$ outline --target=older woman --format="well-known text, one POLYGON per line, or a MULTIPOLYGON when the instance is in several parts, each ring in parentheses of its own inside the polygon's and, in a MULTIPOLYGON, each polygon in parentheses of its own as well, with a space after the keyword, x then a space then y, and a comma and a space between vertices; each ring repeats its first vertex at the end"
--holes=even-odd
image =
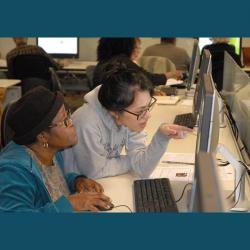
POLYGON ((14 132, 14 138, 2 151, 0 155, 0 211, 13 212, 66 212, 86 210, 97 211, 100 209, 108 209, 111 205, 109 198, 104 195, 101 185, 92 180, 88 179, 84 176, 80 176, 74 173, 69 173, 64 175, 63 170, 64 165, 60 151, 61 150, 77 143, 77 137, 76 132, 69 114, 65 111, 63 96, 59 93, 54 94, 48 90, 42 87, 38 87, 30 91, 19 100, 11 106, 9 117, 9 124, 14 132))

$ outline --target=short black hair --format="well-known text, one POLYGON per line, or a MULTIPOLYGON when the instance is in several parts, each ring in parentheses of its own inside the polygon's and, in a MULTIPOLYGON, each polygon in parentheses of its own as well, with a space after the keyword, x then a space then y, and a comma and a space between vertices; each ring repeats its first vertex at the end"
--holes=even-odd
POLYGON ((104 64, 102 70, 102 78, 101 80, 102 84, 98 94, 98 98, 101 104, 105 108, 110 111, 116 111, 121 112, 133 103, 135 96, 136 91, 148 91, 151 96, 153 95, 153 86, 151 81, 147 77, 141 70, 137 68, 131 67, 131 60, 125 56, 118 56, 113 58, 104 64))
POLYGON ((132 53, 136 46, 136 38, 101 38, 100 37, 99 42, 97 49, 97 58, 98 62, 108 60, 115 56, 122 54, 127 55, 125 56, 131 57, 132 53))
POLYGON ((161 43, 167 43, 174 44, 176 42, 176 38, 172 37, 161 37, 161 43))

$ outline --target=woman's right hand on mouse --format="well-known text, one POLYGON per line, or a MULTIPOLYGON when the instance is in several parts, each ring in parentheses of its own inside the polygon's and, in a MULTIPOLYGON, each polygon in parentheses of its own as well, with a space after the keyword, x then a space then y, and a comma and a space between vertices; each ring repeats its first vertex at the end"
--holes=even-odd
POLYGON ((110 205, 111 206, 111 199, 102 193, 92 192, 80 192, 82 193, 77 193, 68 197, 68 199, 70 202, 75 211, 94 211, 98 212, 101 209, 106 210, 104 209, 109 209, 110 205))

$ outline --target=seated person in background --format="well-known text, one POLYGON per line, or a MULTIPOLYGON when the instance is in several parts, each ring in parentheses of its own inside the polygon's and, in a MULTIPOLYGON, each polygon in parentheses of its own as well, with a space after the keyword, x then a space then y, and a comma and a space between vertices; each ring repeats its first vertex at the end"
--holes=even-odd
POLYGON ((52 68, 57 69, 61 68, 61 65, 58 63, 40 47, 35 45, 29 45, 27 44, 28 40, 28 38, 20 37, 13 38, 13 39, 16 45, 16 48, 15 48, 9 52, 6 56, 8 71, 9 77, 13 77, 14 73, 13 64, 14 59, 19 55, 41 55, 48 59, 49 68, 50 67, 54 67, 52 68))
POLYGON ((156 167, 160 159, 165 152, 168 143, 171 138, 179 139, 184 137, 186 133, 192 131, 188 128, 176 125, 161 124, 150 144, 146 147, 146 133, 143 131, 150 117, 150 112, 157 100, 152 96, 153 92, 152 83, 140 69, 132 69, 128 66, 130 59, 126 57, 119 58, 114 58, 104 65, 102 74, 101 85, 97 87, 85 96, 86 103, 74 113, 73 118, 79 139, 78 144, 68 149, 64 150, 63 155, 66 167, 65 170, 70 172, 73 170, 82 174, 85 174, 92 178, 99 178, 118 175, 126 173, 132 170, 140 177, 148 177, 156 167), (126 155, 121 155, 122 148, 125 147, 126 155))
POLYGON ((176 46, 176 38, 161 38, 161 43, 150 46, 144 50, 142 57, 143 56, 154 56, 165 57, 167 58, 175 64, 177 70, 186 71, 188 71, 190 63, 190 58, 188 55, 186 50, 182 48, 176 46))
POLYGON ((213 43, 209 45, 204 46, 202 50, 202 54, 204 49, 206 49, 210 51, 212 58, 212 76, 218 90, 220 92, 223 88, 223 79, 224 59, 224 51, 228 52, 239 66, 242 67, 241 61, 239 56, 235 52, 235 48, 233 45, 229 45, 228 42, 229 42, 229 38, 222 38, 216 37, 218 38, 212 38, 213 43))
POLYGON ((154 74, 149 72, 145 70, 134 62, 136 55, 135 50, 138 49, 138 38, 101 38, 98 45, 97 50, 97 57, 98 63, 95 69, 93 79, 94 87, 95 87, 101 84, 101 71, 100 69, 104 63, 116 56, 123 55, 130 59, 129 68, 133 69, 140 70, 151 80, 154 86, 165 84, 168 78, 173 78, 180 79, 182 76, 181 72, 178 71, 168 72, 164 74, 154 74))
POLYGON ((42 87, 37 87, 27 93, 15 103, 11 107, 9 115, 9 126, 13 129, 14 133, 13 140, 0 152, 0 212, 68 212, 85 210, 98 211, 98 208, 107 208, 110 204, 109 198, 104 195, 102 186, 96 182, 78 174, 74 173, 63 174, 63 169, 64 165, 60 150, 73 145, 77 143, 77 137, 75 129, 70 118, 65 110, 63 96, 58 92, 55 94, 42 87))

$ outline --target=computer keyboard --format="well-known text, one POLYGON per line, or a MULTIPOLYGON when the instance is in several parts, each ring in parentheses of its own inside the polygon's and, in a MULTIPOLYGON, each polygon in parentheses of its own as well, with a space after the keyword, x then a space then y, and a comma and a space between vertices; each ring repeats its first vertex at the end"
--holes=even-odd
POLYGON ((178 115, 175 117, 174 124, 175 124, 188 127, 190 128, 194 128, 194 127, 196 123, 196 121, 195 121, 193 113, 185 113, 187 114, 182 114, 178 115))
POLYGON ((136 212, 178 212, 178 210, 172 190, 170 184, 169 179, 165 178, 161 178, 157 179, 152 179, 134 180, 134 188, 135 208, 136 212))
POLYGON ((168 87, 161 90, 168 96, 177 95, 177 88, 175 87, 168 87))

